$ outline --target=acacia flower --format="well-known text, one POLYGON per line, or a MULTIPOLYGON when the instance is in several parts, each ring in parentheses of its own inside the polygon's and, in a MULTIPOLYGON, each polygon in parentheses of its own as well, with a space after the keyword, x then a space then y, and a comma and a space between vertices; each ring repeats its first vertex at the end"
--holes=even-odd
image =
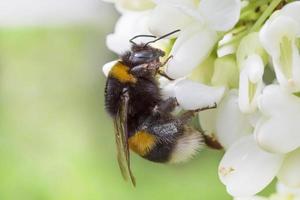
POLYGON ((228 149, 219 166, 219 175, 222 181, 226 186, 228 191, 231 195, 241 197, 254 195, 263 189, 277 176, 282 182, 291 187, 300 187, 300 139, 298 134, 300 117, 299 113, 300 99, 288 93, 277 85, 270 85, 264 89, 258 101, 258 106, 262 114, 255 127, 254 135, 246 136, 236 140, 232 146, 228 149))
MULTIPOLYGON (((107 46, 113 51, 119 54, 130 48, 129 39, 135 35, 142 34, 152 34, 158 37, 178 29, 182 31, 154 44, 167 53, 166 57, 173 56, 166 65, 165 70, 166 74, 175 80, 171 81, 164 78, 159 79, 163 98, 176 97, 181 108, 189 111, 218 103, 217 109, 203 111, 199 113, 199 121, 203 131, 216 139, 224 147, 225 153, 219 165, 218 172, 221 182, 225 185, 228 192, 236 200, 300 200, 300 195, 296 191, 300 190, 300 103, 300 1, 289 3, 278 0, 269 1, 211 0, 115 0, 116 7, 122 14, 115 28, 115 32, 107 36, 107 46), (276 193, 268 197, 256 196, 275 178, 280 182, 276 193), (286 5, 281 8, 280 2, 286 5)), ((103 68, 104 74, 108 73, 115 61, 106 64, 103 68)), ((145 37, 136 42, 145 42, 145 37)))
POLYGON ((275 12, 262 28, 260 32, 260 39, 264 47, 270 56, 271 56, 277 80, 281 86, 288 90, 292 92, 296 92, 300 91, 300 52, 299 54, 300 44, 300 2, 296 1, 285 6, 281 11, 275 12))
POLYGON ((109 2, 116 4, 115 5, 117 10, 122 13, 129 12, 135 11, 134 12, 138 11, 142 11, 147 10, 153 8, 155 4, 154 3, 152 0, 103 0, 109 2))
POLYGON ((174 58, 168 63, 166 71, 169 76, 176 79, 190 74, 192 70, 204 61, 208 57, 217 41, 219 36, 218 33, 230 30, 238 21, 241 7, 239 0, 209 0, 195 1, 185 0, 181 1, 169 0, 164 1, 158 1, 157 5, 152 12, 150 21, 149 22, 149 30, 156 35, 162 35, 168 32, 178 29, 182 30, 179 34, 177 39, 170 53, 174 58))
POLYGON ((259 195, 248 197, 237 197, 233 199, 235 200, 300 200, 300 189, 297 189, 288 187, 282 183, 280 182, 278 182, 276 186, 276 192, 271 194, 269 197, 257 196, 259 195))

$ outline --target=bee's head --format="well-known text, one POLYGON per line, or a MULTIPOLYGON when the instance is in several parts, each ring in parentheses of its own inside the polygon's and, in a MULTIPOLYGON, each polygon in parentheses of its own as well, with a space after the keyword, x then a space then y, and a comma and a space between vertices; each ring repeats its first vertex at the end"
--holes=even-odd
POLYGON ((160 57, 161 57, 165 56, 165 52, 159 49, 151 47, 151 46, 143 44, 138 44, 140 45, 133 44, 131 49, 131 53, 129 59, 132 63, 133 66, 135 66, 146 63, 150 63, 155 61, 159 61, 160 57))
POLYGON ((150 63, 154 61, 159 61, 159 58, 164 56, 165 54, 165 52, 159 49, 151 47, 150 44, 158 41, 171 35, 180 31, 181 30, 176 30, 159 37, 157 37, 153 35, 138 35, 130 39, 130 41, 132 44, 132 46, 129 57, 128 58, 132 63, 133 66, 135 66, 146 63, 150 63), (146 37, 154 38, 154 39, 144 44, 138 44, 134 42, 135 38, 146 37))

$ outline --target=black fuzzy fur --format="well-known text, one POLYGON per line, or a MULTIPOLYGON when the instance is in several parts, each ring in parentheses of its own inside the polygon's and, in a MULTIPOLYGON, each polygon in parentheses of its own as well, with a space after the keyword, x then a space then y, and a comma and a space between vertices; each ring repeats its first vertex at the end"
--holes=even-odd
MULTIPOLYGON (((107 80, 105 92, 105 103, 106 109, 111 116, 115 117, 120 104, 120 99, 124 88, 128 89, 129 98, 127 118, 128 136, 129 137, 133 136, 138 131, 146 131, 155 136, 157 142, 155 146, 145 155, 142 157, 155 162, 165 162, 169 161, 173 149, 177 141, 178 137, 184 134, 184 123, 178 118, 174 117, 171 113, 177 104, 176 99, 172 98, 165 101, 161 99, 160 89, 153 73, 153 71, 149 71, 149 74, 142 73, 143 75, 137 78, 137 83, 122 83, 116 79, 109 76, 107 80)), ((159 57, 163 55, 162 51, 148 46, 145 47, 143 43, 139 45, 133 45, 131 51, 124 53, 121 57, 121 62, 131 69, 140 64, 146 64, 150 65, 159 62, 159 57), (153 58, 151 62, 137 63, 133 62, 132 55, 137 52, 146 50, 153 52, 153 58)))

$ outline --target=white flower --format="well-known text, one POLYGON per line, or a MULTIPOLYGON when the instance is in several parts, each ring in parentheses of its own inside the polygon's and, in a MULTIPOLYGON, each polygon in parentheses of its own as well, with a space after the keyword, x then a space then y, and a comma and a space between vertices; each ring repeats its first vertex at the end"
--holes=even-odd
POLYGON ((230 90, 224 97, 218 105, 217 109, 211 110, 203 111, 199 113, 199 118, 202 129, 204 130, 206 134, 215 136, 219 143, 226 149, 227 149, 237 140, 243 136, 251 134, 253 130, 253 126, 250 122, 250 118, 242 113, 239 108, 238 103, 238 94, 237 90, 230 90))
POLYGON ((299 124, 300 118, 300 98, 290 94, 277 85, 266 86, 258 100, 258 106, 261 112, 260 120, 255 125, 254 135, 245 136, 238 140, 234 140, 230 134, 223 135, 225 138, 235 141, 226 152, 220 164, 219 171, 219 175, 221 180, 226 186, 229 193, 234 196, 241 197, 248 197, 254 195, 263 189, 276 177, 285 184, 291 187, 300 187, 300 137, 299 132, 300 128, 299 124))
POLYGON ((234 200, 268 200, 268 198, 257 196, 253 196, 249 197, 235 197, 234 200))
POLYGON ((235 197, 234 200, 300 200, 300 188, 292 188, 288 187, 282 183, 280 182, 278 182, 276 186, 276 192, 271 194, 269 197, 258 196, 242 197, 235 197))
POLYGON ((225 149, 227 149, 238 139, 242 137, 251 133, 252 133, 253 128, 249 121, 248 117, 245 115, 243 115, 239 109, 238 104, 238 98, 237 91, 235 90, 231 90, 219 105, 218 108, 216 118, 216 136, 218 140, 222 145, 225 149))
POLYGON ((264 47, 272 59, 277 79, 281 86, 288 90, 292 92, 296 92, 300 90, 300 56, 299 52, 300 46, 299 47, 300 27, 300 2, 296 1, 287 5, 281 10, 273 14, 271 17, 262 28, 260 32, 260 39, 264 47))
POLYGON ((213 87, 186 79, 187 78, 181 78, 174 81, 168 81, 162 77, 160 80, 160 85, 162 88, 162 92, 163 98, 176 97, 180 107, 186 110, 195 110, 200 108, 204 108, 210 106, 214 106, 215 103, 219 103, 225 92, 225 87, 213 87))
POLYGON ((264 151, 258 147, 254 139, 253 134, 249 136, 245 136, 234 143, 226 152, 220 163, 219 168, 219 176, 221 180, 226 186, 228 193, 233 196, 240 197, 246 197, 251 196, 259 192, 271 182, 274 178, 278 172, 281 166, 283 160, 283 156, 278 154, 272 154, 264 151))
POLYGON ((229 55, 220 58, 216 58, 214 64, 214 66, 213 71, 214 69, 213 75, 211 79, 211 84, 215 86, 226 86, 229 88, 237 88, 239 83, 239 74, 238 65, 237 67, 235 56, 229 55))
POLYGON ((174 0, 168 0, 164 1, 159 1, 152 13, 152 16, 149 22, 149 30, 156 35, 162 35, 168 32, 178 29, 182 29, 177 39, 170 54, 174 56, 173 58, 168 64, 166 71, 169 76, 173 78, 178 78, 190 74, 192 70, 200 64, 210 53, 218 39, 218 32, 226 31, 232 28, 238 20, 241 6, 239 0, 203 0, 199 3, 195 3, 195 1, 187 0, 178 1, 174 0))
POLYGON ((239 85, 239 107, 242 112, 247 113, 254 113, 257 107, 257 99, 260 94, 263 87, 264 86, 262 78, 263 77, 264 67, 263 61, 259 55, 255 54, 248 56, 245 60, 242 65, 240 76, 239 85))
POLYGON ((296 196, 300 198, 300 187, 296 188, 293 188, 289 187, 281 182, 278 182, 276 185, 276 191, 280 194, 291 195, 296 196))
POLYGON ((115 5, 118 11, 119 11, 122 13, 124 13, 130 11, 142 11, 153 8, 155 5, 153 1, 151 0, 103 0, 105 1, 113 3, 115 3, 115 5))
POLYGON ((179 104, 183 109, 188 110, 195 110, 200 108, 204 108, 208 106, 214 106, 215 103, 219 103, 219 102, 223 96, 225 91, 225 87, 212 87, 199 83, 188 80, 183 80, 176 83, 174 91, 175 91, 175 95, 179 104))
POLYGON ((268 59, 267 55, 261 44, 259 40, 259 35, 257 32, 253 32, 244 37, 241 41, 238 48, 237 53, 237 64, 239 68, 240 72, 239 81, 239 106, 241 111, 245 113, 254 113, 257 109, 257 99, 261 92, 264 85, 263 81, 263 77, 265 65, 267 63, 268 59))
POLYGON ((300 128, 300 98, 288 93, 288 92, 279 87, 279 85, 269 85, 264 89, 262 94, 259 98, 258 103, 259 108, 263 115, 256 127, 254 132, 257 143, 264 149, 271 152, 278 153, 287 153, 292 151, 300 147, 300 136, 299 132, 300 128))
MULTIPOLYGON (((276 7, 280 1, 270 1, 270 6, 258 1, 243 1, 244 9, 238 24, 242 3, 238 0, 145 0, 114 0, 122 15, 115 28, 115 32, 107 37, 107 44, 110 49, 120 54, 130 49, 129 39, 138 34, 152 34, 156 36, 161 36, 178 29, 182 30, 154 44, 166 52, 167 56, 173 55, 165 67, 166 74, 175 80, 172 81, 163 78, 159 79, 163 99, 170 97, 176 97, 180 108, 187 110, 194 110, 218 104, 217 109, 207 110, 199 113, 199 118, 202 129, 218 141, 224 148, 226 152, 219 165, 219 177, 235 200, 300 200, 299 195, 290 191, 300 189, 300 58, 300 1, 293 2, 276 11, 271 16, 272 8, 276 7), (284 192, 280 191, 269 197, 261 197, 255 195, 264 189, 275 177, 290 190, 284 192), (252 27, 253 17, 261 17, 252 27), (265 24, 259 24, 265 21, 269 17, 265 24), (256 9, 259 4, 261 9, 256 9), (236 25, 235 29, 231 30, 236 25)), ((116 61, 112 61, 103 67, 103 73, 107 74, 116 61)), ((138 38, 137 43, 146 42, 150 38, 138 38)))
MULTIPOLYGON (((149 20, 149 14, 148 10, 143 12, 130 12, 122 15, 116 24, 114 33, 108 35, 106 39, 106 43, 108 48, 116 53, 120 55, 121 54, 130 49, 131 45, 129 41, 132 37, 141 34, 151 34, 148 30, 147 23, 148 18, 149 20)), ((141 39, 149 39, 147 38, 138 38, 140 39, 136 41, 139 42, 144 41, 141 39)))
POLYGON ((281 168, 277 176, 280 181, 286 185, 292 188, 298 188, 299 192, 298 194, 300 195, 300 152, 300 148, 298 148, 298 149, 290 153, 285 157, 284 164, 281 168))

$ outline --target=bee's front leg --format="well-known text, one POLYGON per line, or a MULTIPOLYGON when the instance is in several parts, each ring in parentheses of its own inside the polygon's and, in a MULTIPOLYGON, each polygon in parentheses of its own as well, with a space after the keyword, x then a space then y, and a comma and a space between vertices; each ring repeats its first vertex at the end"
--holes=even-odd
POLYGON ((169 60, 173 58, 172 54, 171 56, 168 57, 160 66, 157 70, 157 73, 162 76, 166 78, 171 81, 175 80, 174 79, 170 77, 161 69, 160 68, 167 64, 169 61, 169 60))

